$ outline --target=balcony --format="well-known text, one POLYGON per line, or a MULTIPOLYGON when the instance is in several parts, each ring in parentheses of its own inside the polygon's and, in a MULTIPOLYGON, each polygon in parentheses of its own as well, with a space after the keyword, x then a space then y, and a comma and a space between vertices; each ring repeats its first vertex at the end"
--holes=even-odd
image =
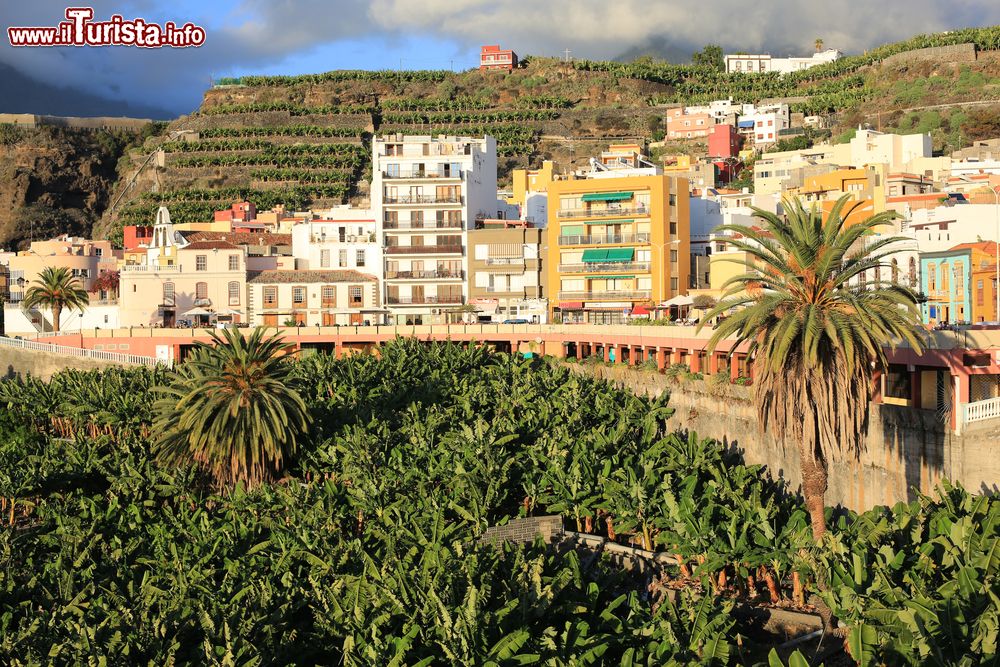
POLYGON ((456 254, 461 255, 463 251, 463 246, 459 245, 418 245, 402 246, 398 245, 385 247, 384 252, 388 255, 397 255, 404 254, 408 255, 419 254, 429 254, 433 255, 442 254, 456 254))
POLYGON ((462 304, 463 300, 461 293, 456 295, 443 295, 421 296, 402 297, 389 295, 385 298, 388 305, 435 305, 439 304, 458 305, 462 304))
POLYGON ((419 280, 442 279, 464 279, 464 271, 426 270, 428 271, 387 271, 384 277, 388 280, 419 280))
POLYGON ((633 216, 643 217, 651 215, 649 207, 643 206, 637 207, 594 208, 572 209, 564 209, 557 211, 557 217, 561 219, 578 218, 624 217, 633 216))
POLYGON ((450 220, 415 222, 411 221, 399 222, 401 221, 387 221, 383 223, 383 229, 390 230, 413 230, 420 231, 425 230, 448 229, 463 229, 464 225, 463 220, 450 220))
POLYGON ((632 290, 630 291, 559 291, 558 296, 559 300, 576 301, 620 301, 624 300, 635 301, 642 301, 651 299, 651 290, 632 290))
POLYGON ((408 195, 392 197, 387 196, 383 199, 383 203, 389 205, 439 204, 463 204, 463 198, 459 196, 415 195, 408 195))
POLYGON ((383 178, 388 180, 425 179, 448 180, 462 180, 462 174, 461 170, 454 174, 445 174, 440 172, 429 170, 404 170, 397 172, 391 173, 387 171, 382 172, 383 178))
POLYGON ((650 233, 638 233, 640 234, 599 235, 559 236, 558 239, 559 246, 586 245, 607 245, 626 244, 649 243, 650 239, 650 233))
POLYGON ((593 273, 616 272, 628 271, 631 272, 648 272, 651 266, 649 262, 609 262, 607 263, 590 263, 568 264, 560 264, 558 270, 562 273, 593 273))
POLYGON ((486 258, 486 265, 491 266, 524 266, 526 260, 522 257, 518 257, 514 258, 486 258))
POLYGON ((126 264, 121 267, 122 273, 178 273, 182 271, 180 265, 139 264, 126 264))
POLYGON ((338 235, 310 235, 310 242, 316 244, 333 244, 338 243, 342 244, 357 243, 369 243, 375 241, 375 233, 370 234, 354 235, 348 235, 341 237, 338 235))

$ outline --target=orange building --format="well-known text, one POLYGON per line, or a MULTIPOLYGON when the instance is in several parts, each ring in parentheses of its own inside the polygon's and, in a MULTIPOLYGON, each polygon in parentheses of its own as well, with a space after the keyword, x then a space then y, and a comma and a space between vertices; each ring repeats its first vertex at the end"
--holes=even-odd
POLYGON ((708 137, 716 122, 715 117, 708 113, 685 114, 683 108, 680 107, 668 110, 666 117, 666 139, 687 139, 708 137))

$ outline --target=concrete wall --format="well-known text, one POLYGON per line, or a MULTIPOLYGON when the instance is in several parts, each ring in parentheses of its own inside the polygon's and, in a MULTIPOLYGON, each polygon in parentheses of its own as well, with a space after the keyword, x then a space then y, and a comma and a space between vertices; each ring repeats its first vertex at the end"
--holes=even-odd
MULTIPOLYGON (((1000 492, 1000 458, 996 454, 996 443, 1000 441, 1000 424, 996 421, 969 424, 962 435, 954 435, 933 411, 875 404, 873 410, 865 450, 858 459, 846 456, 831 458, 827 505, 840 504, 856 511, 913 500, 917 491, 930 494, 943 477, 958 482, 973 492, 1000 492)), ((793 491, 800 488, 799 453, 794 443, 782 444, 759 430, 750 388, 725 387, 725 395, 713 395, 705 382, 674 382, 663 375, 621 366, 572 366, 618 384, 641 395, 656 396, 668 390, 670 394, 669 406, 676 411, 667 423, 671 428, 694 431, 701 437, 711 437, 741 452, 748 463, 766 465, 771 473, 786 480, 793 491)))
POLYGON ((120 365, 115 362, 63 355, 50 352, 0 347, 0 377, 5 378, 23 377, 29 375, 45 380, 49 380, 54 373, 71 368, 83 370, 103 369, 120 365))
POLYGON ((547 544, 562 539, 563 533, 562 517, 558 515, 551 515, 514 519, 503 525, 488 527, 479 540, 485 543, 494 543, 506 541, 521 543, 532 542, 540 535, 547 544))

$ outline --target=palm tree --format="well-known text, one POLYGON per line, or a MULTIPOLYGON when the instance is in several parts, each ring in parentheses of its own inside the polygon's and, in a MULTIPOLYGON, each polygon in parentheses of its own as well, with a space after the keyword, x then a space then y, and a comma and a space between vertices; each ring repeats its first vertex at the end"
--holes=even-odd
POLYGON ((822 38, 816 38, 814 44, 816 52, 820 52, 823 49, 824 41, 822 38))
POLYGON ((902 339, 919 350, 917 296, 909 288, 879 279, 865 281, 893 250, 900 237, 873 236, 874 231, 891 220, 893 213, 878 214, 850 226, 845 220, 856 205, 847 208, 847 195, 834 204, 824 223, 821 210, 804 208, 800 201, 785 201, 786 219, 756 208, 755 214, 766 226, 761 230, 735 225, 723 225, 718 229, 735 233, 729 243, 746 253, 746 273, 726 281, 724 298, 703 318, 703 322, 737 307, 738 311, 721 322, 708 343, 711 351, 723 339, 734 336, 737 344, 747 342, 754 359, 754 395, 760 427, 773 433, 780 440, 797 442, 800 451, 802 488, 816 541, 825 533, 824 497, 827 487, 828 457, 834 453, 860 454, 866 434, 872 393, 872 369, 887 367, 883 345, 902 339))
POLYGON ((280 336, 266 336, 259 327, 246 337, 234 329, 226 329, 223 336, 211 332, 214 345, 198 344, 189 360, 178 367, 167 384, 156 388, 160 398, 154 402, 154 431, 159 434, 154 449, 159 460, 169 464, 195 462, 208 471, 220 486, 244 482, 250 487, 277 476, 312 421, 307 408, 298 392, 288 384, 291 367, 285 358, 293 346, 282 342, 280 336))
POLYGON ((82 311, 89 303, 89 297, 81 282, 66 267, 46 267, 26 292, 25 296, 21 303, 23 309, 26 310, 37 307, 45 307, 51 309, 53 320, 53 328, 54 332, 59 332, 61 314, 64 309, 78 309, 82 311))

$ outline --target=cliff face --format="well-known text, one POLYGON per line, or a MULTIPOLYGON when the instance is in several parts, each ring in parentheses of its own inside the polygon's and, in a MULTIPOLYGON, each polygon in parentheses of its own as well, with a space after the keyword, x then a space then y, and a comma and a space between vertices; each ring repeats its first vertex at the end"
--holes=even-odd
POLYGON ((110 194, 117 179, 117 163, 132 135, 118 132, 68 130, 59 128, 18 129, 7 126, 0 133, 0 247, 8 249, 26 246, 31 238, 41 239, 64 233, 90 235, 94 223, 108 206, 110 194))

